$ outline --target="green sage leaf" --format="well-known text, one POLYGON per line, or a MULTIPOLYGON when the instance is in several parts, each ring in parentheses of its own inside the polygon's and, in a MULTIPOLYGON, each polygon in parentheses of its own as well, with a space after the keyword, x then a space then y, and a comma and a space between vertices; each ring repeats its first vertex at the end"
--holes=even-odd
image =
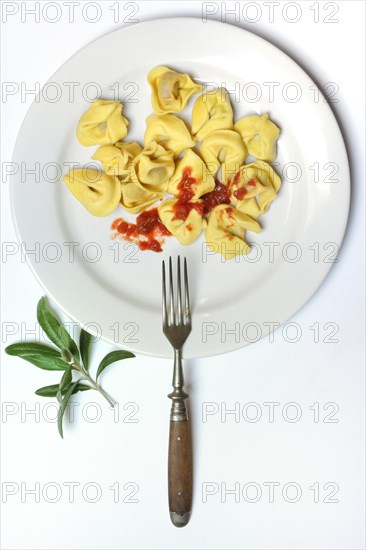
POLYGON ((82 328, 80 335, 79 345, 80 349, 80 353, 85 370, 88 370, 89 366, 90 348, 90 344, 93 337, 92 335, 83 329, 82 328))
POLYGON ((62 392, 62 390, 70 385, 72 381, 72 369, 71 364, 65 371, 61 379, 59 386, 59 391, 62 392))
MULTIPOLYGON (((55 384, 53 385, 45 386, 35 391, 35 394, 39 396, 46 397, 56 397, 57 394, 59 390, 59 384, 55 384)), ((75 394, 80 391, 85 391, 93 389, 89 386, 85 384, 79 382, 75 388, 74 387, 73 394, 75 394)), ((62 396, 63 395, 64 395, 68 389, 68 386, 61 391, 62 396)))
POLYGON ((78 384, 74 390, 73 393, 81 392, 90 390, 94 389, 90 386, 82 383, 78 383, 78 384))
POLYGON ((65 411, 71 396, 73 393, 79 381, 75 381, 70 385, 65 394, 61 402, 58 412, 58 416, 57 420, 58 426, 58 430, 61 437, 63 438, 63 426, 62 424, 65 411))
POLYGON ((80 355, 79 350, 74 340, 70 338, 71 339, 71 343, 70 350, 73 356, 76 360, 78 363, 80 360, 80 355))
MULTIPOLYGON (((35 394, 44 397, 56 397, 56 395, 59 390, 59 384, 55 384, 53 385, 45 386, 35 391, 35 394)), ((66 390, 67 389, 63 390, 66 391, 66 390)))
POLYGON ((65 328, 59 320, 52 312, 49 307, 45 297, 42 297, 39 302, 37 308, 37 318, 40 325, 50 340, 61 350, 67 350, 71 352, 78 361, 79 359, 79 353, 75 342, 74 342, 65 328))
POLYGON ((107 366, 117 361, 123 360, 123 359, 135 357, 135 355, 131 352, 126 351, 122 350, 117 350, 107 354, 101 362, 98 368, 96 377, 97 379, 107 366))
POLYGON ((10 355, 20 357, 38 367, 45 370, 56 371, 64 370, 67 368, 67 364, 63 361, 60 353, 54 349, 39 343, 19 343, 10 345, 5 350, 5 352, 10 355))

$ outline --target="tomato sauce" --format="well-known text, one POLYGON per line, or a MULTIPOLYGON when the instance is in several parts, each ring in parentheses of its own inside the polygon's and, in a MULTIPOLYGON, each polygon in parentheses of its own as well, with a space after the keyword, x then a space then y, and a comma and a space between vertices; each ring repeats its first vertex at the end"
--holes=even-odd
POLYGON ((157 208, 152 208, 154 209, 147 210, 138 215, 136 219, 136 224, 130 223, 120 218, 117 219, 112 223, 111 228, 117 232, 115 236, 119 236, 125 240, 136 244, 141 251, 149 250, 155 252, 162 252, 162 246, 165 242, 165 238, 172 235, 164 225, 163 225, 159 217, 157 208))
POLYGON ((191 199, 194 197, 195 191, 192 187, 197 183, 197 179, 192 177, 192 167, 187 167, 183 169, 182 178, 177 187, 178 192, 177 195, 178 200, 173 206, 174 215, 173 220, 176 219, 185 221, 193 208, 203 217, 204 207, 203 202, 191 202, 191 199))
POLYGON ((181 180, 177 187, 178 190, 177 197, 183 201, 189 201, 193 198, 194 194, 194 190, 192 188, 197 182, 196 178, 191 177, 192 171, 192 167, 186 167, 183 171, 181 180))
POLYGON ((240 171, 238 171, 234 176, 230 183, 230 185, 234 186, 238 184, 240 177, 240 171))
POLYGON ((234 197, 239 201, 243 200, 246 194, 247 194, 247 190, 243 187, 239 189, 238 189, 233 192, 234 197))
POLYGON ((137 217, 136 222, 137 233, 144 235, 150 235, 153 233, 158 234, 162 236, 170 236, 171 234, 168 230, 162 223, 159 217, 157 208, 152 208, 154 209, 144 211, 137 217))
POLYGON ((204 203, 204 213, 207 214, 212 211, 214 207, 220 204, 230 204, 230 191, 227 185, 223 184, 217 181, 214 190, 202 196, 204 203))
MULTIPOLYGON (((252 188, 256 186, 258 181, 254 178, 246 182, 245 186, 235 190, 233 193, 234 197, 239 201, 244 199, 248 191, 247 188, 252 188)), ((238 184, 240 177, 240 172, 237 172, 232 180, 230 185, 234 186, 238 184)))
POLYGON ((182 201, 179 197, 178 200, 173 206, 174 216, 172 220, 177 219, 185 221, 190 213, 193 209, 197 211, 203 217, 204 209, 204 204, 201 202, 188 202, 182 201))

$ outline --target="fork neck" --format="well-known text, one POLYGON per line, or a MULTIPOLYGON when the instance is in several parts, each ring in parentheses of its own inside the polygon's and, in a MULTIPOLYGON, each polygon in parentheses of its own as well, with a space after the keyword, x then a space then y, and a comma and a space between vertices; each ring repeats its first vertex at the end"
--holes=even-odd
POLYGON ((173 379, 172 383, 174 390, 167 396, 172 400, 171 415, 171 421, 180 421, 187 420, 187 413, 185 404, 185 400, 189 395, 183 391, 184 381, 182 363, 182 349, 174 349, 174 362, 173 379))
POLYGON ((182 363, 182 349, 174 349, 174 362, 173 379, 172 384, 174 388, 183 388, 184 383, 184 379, 182 363))

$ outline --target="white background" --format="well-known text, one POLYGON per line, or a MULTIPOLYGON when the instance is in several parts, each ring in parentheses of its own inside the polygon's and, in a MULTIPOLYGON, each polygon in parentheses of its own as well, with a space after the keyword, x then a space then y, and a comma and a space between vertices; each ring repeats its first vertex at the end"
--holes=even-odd
MULTIPOLYGON (((133 549, 197 548, 218 549, 364 549, 364 479, 363 468, 364 432, 363 284, 364 214, 364 40, 364 1, 329 2, 301 2, 301 18, 295 23, 286 22, 286 2, 279 3, 271 23, 268 3, 255 2, 262 12, 258 23, 246 22, 242 9, 249 2, 236 2, 241 11, 238 24, 275 43, 300 63, 321 86, 330 81, 338 84, 337 103, 332 105, 343 130, 351 162, 353 191, 350 219, 340 258, 315 296, 292 319, 303 331, 298 343, 289 343, 281 329, 275 333, 273 344, 266 339, 240 351, 204 360, 190 361, 185 365, 191 412, 194 453, 194 503, 192 519, 186 529, 178 530, 170 524, 167 508, 166 468, 169 404, 166 394, 170 389, 171 361, 143 357, 113 366, 104 376, 104 385, 121 403, 117 419, 99 396, 93 396, 102 418, 96 423, 87 420, 97 412, 85 406, 92 398, 86 393, 78 397, 74 423, 67 423, 63 442, 54 423, 47 420, 46 400, 37 399, 32 391, 53 381, 53 375, 15 358, 3 357, 1 373, 3 410, 2 421, 2 517, 1 540, 3 549, 133 549), (298 502, 287 502, 294 494, 290 486, 287 501, 283 495, 283 487, 292 481, 303 491, 298 502), (248 482, 258 484, 263 492, 257 503, 252 502, 254 485, 244 497, 242 490, 248 482), (336 343, 327 343, 325 323, 337 324, 336 343), (40 483, 40 499, 24 492, 40 483), (323 21, 338 6, 337 24, 323 21), (262 415, 256 423, 247 421, 255 412, 253 404, 262 415), (314 341, 314 323, 320 323, 319 343, 314 341), (271 423, 268 402, 278 402, 271 423), (268 482, 278 483, 270 503, 268 482), (296 410, 287 403, 297 403, 298 422, 289 422, 296 410), (241 491, 238 499, 224 491, 236 487, 241 491), (67 484, 76 482, 74 499, 70 498, 67 484), (335 502, 323 502, 336 486, 335 502), (234 409, 236 402, 240 415, 224 414, 226 409, 234 409), (135 502, 125 502, 136 486, 135 502), (319 503, 314 500, 315 484, 319 484, 319 503), (120 487, 119 503, 111 486, 120 487), (96 486, 101 498, 92 504, 96 486), (50 503, 58 487, 60 500, 50 503), (319 22, 314 22, 317 5, 319 9, 319 22), (205 487, 215 492, 205 498, 205 487), (26 414, 27 409, 36 409, 36 414, 26 414), (203 415, 208 406, 214 414, 203 415)), ((63 15, 58 23, 36 22, 31 14, 21 21, 21 9, 33 7, 34 2, 3 2, 1 7, 14 5, 20 9, 2 25, 3 41, 2 81, 42 85, 75 51, 107 32, 127 23, 114 23, 110 2, 102 2, 103 16, 97 25, 83 20, 81 13, 82 0, 75 8, 75 23, 69 24, 67 7, 60 1, 63 15)), ((17 253, 2 263, 2 341, 5 345, 20 340, 23 328, 35 328, 35 308, 43 292, 17 253)), ((16 94, 3 103, 2 160, 9 163, 18 130, 33 97, 16 94)), ((137 20, 178 15, 202 16, 202 2, 138 2, 137 20)), ((9 211, 8 184, 2 182, 2 241, 16 242, 9 211)), ((211 2, 215 19, 223 19, 225 4, 211 2)), ((110 347, 99 343, 93 356, 96 362, 110 347)), ((133 10, 121 4, 122 18, 133 10)), ((235 23, 235 15, 227 15, 227 21, 235 23)), ((234 2, 226 4, 226 11, 235 7, 234 2)))

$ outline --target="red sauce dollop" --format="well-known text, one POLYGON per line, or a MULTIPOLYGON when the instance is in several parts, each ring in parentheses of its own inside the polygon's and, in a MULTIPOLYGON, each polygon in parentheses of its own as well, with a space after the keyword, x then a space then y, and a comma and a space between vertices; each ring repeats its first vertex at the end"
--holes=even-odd
POLYGON ((216 206, 220 204, 230 204, 230 191, 227 185, 217 182, 216 183, 214 190, 202 196, 204 203, 204 213, 206 214, 210 212, 216 206))
POLYGON ((230 185, 235 186, 233 185, 237 185, 240 178, 240 171, 238 171, 234 176, 230 183, 230 185))
POLYGON ((181 180, 177 187, 178 191, 178 198, 184 201, 188 201, 192 199, 194 195, 194 191, 191 187, 197 183, 197 181, 195 178, 191 177, 192 169, 191 167, 186 167, 183 171, 181 180))
MULTIPOLYGON (((247 190, 246 187, 255 187, 257 183, 257 182, 256 178, 252 179, 247 182, 245 187, 242 187, 238 189, 233 192, 234 197, 238 200, 243 200, 246 194, 247 194, 247 190)), ((237 172, 234 177, 230 183, 230 185, 234 186, 237 185, 240 177, 240 172, 237 172)))
POLYGON ((178 201, 174 204, 173 208, 174 214, 174 218, 172 219, 177 219, 185 221, 193 208, 202 216, 204 211, 204 204, 202 203, 187 202, 183 201, 178 197, 178 201))
POLYGON ((159 234, 162 236, 170 236, 171 234, 168 230, 162 223, 159 217, 157 208, 152 209, 144 211, 137 217, 136 222, 137 233, 144 235, 151 235, 152 233, 159 234))
POLYGON ((177 219, 185 221, 193 208, 203 217, 204 205, 200 202, 190 202, 196 192, 192 188, 197 182, 196 178, 191 177, 192 169, 191 167, 186 167, 183 171, 182 178, 180 182, 177 187, 178 191, 177 195, 178 199, 173 207, 174 215, 173 219, 177 219))
POLYGON ((245 196, 247 193, 246 189, 243 187, 239 189, 238 189, 233 192, 234 197, 238 200, 243 200, 245 196))
POLYGON ((136 217, 136 224, 129 223, 121 218, 116 219, 112 224, 111 228, 117 232, 115 236, 119 235, 125 240, 135 243, 141 251, 149 250, 155 252, 162 252, 162 245, 165 241, 165 237, 171 236, 171 234, 168 230, 162 223, 158 215, 157 207, 152 209, 144 211, 136 217))

